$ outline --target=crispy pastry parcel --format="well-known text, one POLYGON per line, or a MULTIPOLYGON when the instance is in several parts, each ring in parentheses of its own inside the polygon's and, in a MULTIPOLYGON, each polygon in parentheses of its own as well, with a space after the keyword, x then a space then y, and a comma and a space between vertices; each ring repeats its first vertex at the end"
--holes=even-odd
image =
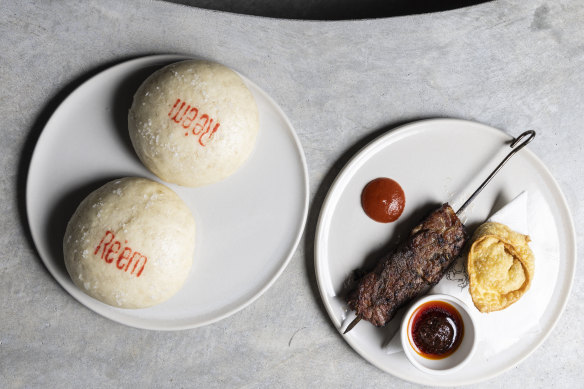
POLYGON ((530 237, 519 233, 512 230, 505 225, 493 222, 488 222, 481 225, 474 234, 468 256, 467 268, 470 282, 469 288, 474 304, 480 312, 486 313, 504 309, 519 300, 529 288, 534 274, 534 256, 528 245, 530 237))

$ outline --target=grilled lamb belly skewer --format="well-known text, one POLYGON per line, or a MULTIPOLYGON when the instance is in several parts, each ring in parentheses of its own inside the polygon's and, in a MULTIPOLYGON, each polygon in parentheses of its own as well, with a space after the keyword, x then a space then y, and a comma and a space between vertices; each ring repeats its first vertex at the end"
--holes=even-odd
POLYGON ((349 307, 354 310, 357 316, 366 320, 377 326, 383 326, 392 319, 397 309, 432 286, 438 283, 454 260, 459 256, 467 240, 468 236, 462 223, 448 204, 444 204, 432 213, 410 232, 410 236, 398 246, 396 250, 378 263, 374 270, 364 276, 359 282, 358 287, 349 294, 347 300, 349 307))
POLYGON ((468 238, 465 228, 459 217, 509 159, 535 137, 535 132, 531 130, 519 135, 510 145, 512 150, 456 212, 448 204, 444 204, 424 219, 411 232, 407 239, 400 244, 393 252, 381 259, 373 270, 362 277, 355 288, 347 296, 347 303, 350 309, 355 311, 356 317, 347 327, 343 334, 348 333, 360 320, 364 319, 379 327, 387 324, 393 317, 398 309, 422 294, 441 280, 448 268, 461 253, 468 238))

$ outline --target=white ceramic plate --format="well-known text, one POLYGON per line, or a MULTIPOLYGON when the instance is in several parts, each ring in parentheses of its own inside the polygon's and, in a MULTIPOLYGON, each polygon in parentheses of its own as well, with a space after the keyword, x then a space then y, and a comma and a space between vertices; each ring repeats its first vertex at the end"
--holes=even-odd
MULTIPOLYGON (((353 157, 334 182, 325 200, 318 222, 315 245, 315 264, 320 293, 330 317, 335 326, 340 329, 348 315, 342 295, 343 284, 353 270, 361 267, 392 246, 434 206, 449 201, 455 210, 510 150, 508 146, 511 136, 488 126, 460 120, 438 119, 412 123, 389 132, 378 138, 353 157), (360 206, 360 194, 365 184, 376 177, 391 177, 400 183, 406 195, 406 207, 400 219, 394 224, 375 223, 365 215, 360 206)), ((378 329, 366 322, 360 323, 344 337, 352 348, 377 367, 402 379, 421 384, 447 386, 469 384, 490 378, 514 366, 536 349, 551 331, 565 307, 573 280, 576 257, 575 234, 572 219, 562 193, 548 170, 527 147, 512 158, 466 211, 463 221, 471 228, 486 219, 490 213, 525 190, 529 192, 539 191, 550 208, 544 211, 550 220, 548 233, 558 238, 559 262, 557 277, 549 281, 555 283, 555 288, 551 289, 547 307, 540 316, 532 319, 540 322, 540 331, 535 334, 526 334, 516 343, 506 349, 494 358, 489 358, 477 352, 465 368, 447 375, 436 377, 420 371, 410 364, 402 352, 388 355, 382 347, 388 341, 393 325, 378 329)))
POLYGON ((112 67, 94 76, 74 91, 53 114, 40 136, 31 161, 27 185, 27 211, 33 239, 40 255, 48 270, 69 293, 85 306, 110 319, 131 326, 148 329, 169 330, 192 328, 220 320, 250 304, 272 285, 291 259, 303 232, 308 208, 308 183, 306 161, 299 141, 289 120, 273 100, 250 80, 244 79, 256 99, 260 114, 260 130, 253 154, 240 170, 222 182, 199 188, 189 188, 168 184, 191 208, 197 223, 196 247, 193 268, 183 288, 167 302, 149 309, 129 310, 113 308, 87 296, 72 283, 65 269, 62 254, 62 239, 67 221, 81 200, 94 189, 111 179, 124 176, 142 176, 160 181, 141 164, 134 153, 127 131, 127 114, 135 90, 148 75, 162 66, 186 58, 175 56, 153 56, 128 61, 112 67))

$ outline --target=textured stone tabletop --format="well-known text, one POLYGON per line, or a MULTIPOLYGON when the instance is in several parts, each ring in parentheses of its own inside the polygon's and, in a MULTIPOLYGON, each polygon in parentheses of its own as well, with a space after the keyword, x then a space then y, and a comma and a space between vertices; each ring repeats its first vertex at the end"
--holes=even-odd
MULTIPOLYGON (((584 230, 584 209, 582 205, 584 156, 584 9, 580 0, 497 1, 440 13, 366 20, 325 22, 274 19, 210 11, 169 2, 147 1, 4 1, 0 3, 0 215, 0 387, 254 387, 417 387, 379 370, 352 350, 332 325, 319 297, 314 270, 314 238, 318 213, 331 182, 350 156, 374 137, 399 124, 423 118, 452 117, 480 122, 514 134, 530 129, 537 130, 538 140, 529 146, 553 174, 566 197, 578 232, 584 230), (48 118, 68 94, 87 79, 110 66, 139 56, 167 53, 203 56, 234 68, 263 88, 287 113, 300 139, 308 162, 311 205, 304 236, 289 265, 272 287, 250 306, 219 322, 193 330, 162 332, 134 329, 101 317, 77 302, 49 274, 35 249, 27 226, 25 197, 27 170, 33 148, 48 118)), ((583 261, 578 261, 571 297, 557 325, 540 347, 519 365, 475 387, 581 387, 584 377, 584 285, 581 281, 583 261)), ((583 239, 577 236, 578 251, 583 253, 583 239)))

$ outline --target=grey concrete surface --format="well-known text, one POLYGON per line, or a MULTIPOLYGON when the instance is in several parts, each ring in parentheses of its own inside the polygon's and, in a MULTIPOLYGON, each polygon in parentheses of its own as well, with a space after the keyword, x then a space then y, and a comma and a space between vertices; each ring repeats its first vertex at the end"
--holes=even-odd
MULTIPOLYGON (((159 1, 2 1, 0 5, 0 251, 0 388, 68 387, 112 387, 285 388, 416 387, 376 369, 352 350, 333 328, 319 299, 313 267, 313 244, 317 215, 328 187, 348 157, 367 141, 399 123, 427 117, 453 117, 478 121, 515 134, 528 128, 538 131, 538 139, 529 147, 554 174, 568 201, 578 231, 584 231, 584 209, 582 205, 584 156, 584 9, 580 0, 497 1, 442 13, 360 21, 317 22, 280 20, 216 12, 159 1), (97 72, 126 59, 160 52, 201 55, 233 67, 252 79, 278 102, 293 123, 306 153, 310 177, 311 207, 304 238, 288 267, 274 285, 252 305, 219 323, 196 329, 176 332, 144 331, 123 326, 96 315, 69 296, 47 272, 35 250, 26 223, 25 189, 27 168, 34 145, 49 116, 72 90, 97 72)), ((554 331, 529 359, 476 388, 557 388, 580 387, 584 381, 584 288, 580 253, 571 298, 554 331)), ((584 252, 581 234, 577 240, 579 252, 584 252)))

